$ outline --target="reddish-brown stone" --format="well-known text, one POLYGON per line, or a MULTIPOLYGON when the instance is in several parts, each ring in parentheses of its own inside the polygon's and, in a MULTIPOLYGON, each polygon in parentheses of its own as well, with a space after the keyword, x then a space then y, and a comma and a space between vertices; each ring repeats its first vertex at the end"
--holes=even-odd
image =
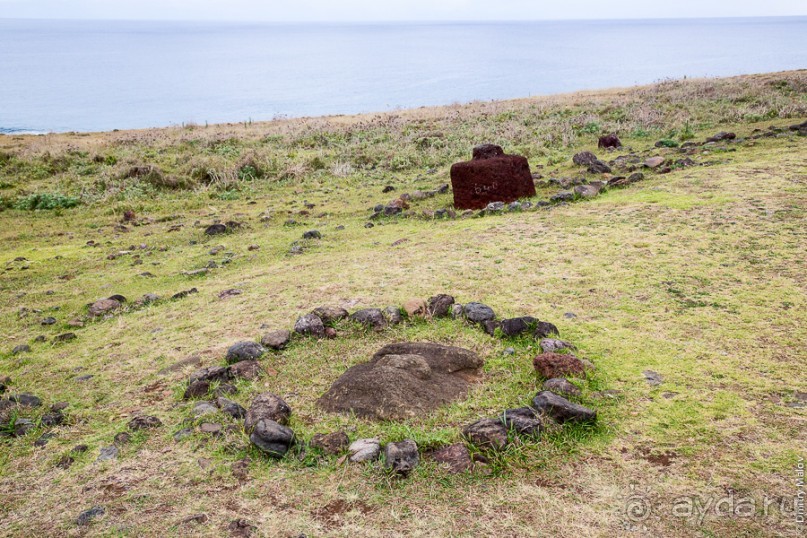
POLYGON ((527 159, 521 156, 504 154, 501 147, 490 144, 474 147, 473 160, 454 164, 451 168, 451 177, 455 209, 482 209, 492 202, 512 202, 522 198, 535 196, 536 192, 527 159))

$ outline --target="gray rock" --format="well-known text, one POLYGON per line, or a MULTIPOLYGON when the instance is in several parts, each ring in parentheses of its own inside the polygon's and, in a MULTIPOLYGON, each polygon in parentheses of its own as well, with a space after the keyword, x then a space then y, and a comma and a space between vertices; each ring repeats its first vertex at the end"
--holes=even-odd
POLYGON ((214 404, 207 402, 202 401, 195 404, 192 410, 192 412, 195 417, 199 417, 210 414, 214 414, 218 412, 218 408, 214 404))
POLYGON ((312 313, 319 317, 325 325, 330 325, 346 318, 350 315, 347 310, 341 307, 335 306, 322 306, 313 310, 312 313))
POLYGON ((593 198, 600 194, 601 188, 592 184, 587 185, 583 185, 577 186, 574 189, 575 194, 583 198, 593 198))
POLYGON ((545 381, 542 387, 544 391, 549 391, 559 395, 574 396, 579 396, 581 393, 581 389, 564 378, 552 378, 545 381))
POLYGON ((298 318, 293 329, 299 334, 313 336, 319 338, 323 337, 325 334, 325 327, 321 317, 311 313, 298 318))
POLYGON ((310 230, 303 233, 303 239, 309 239, 307 240, 316 239, 321 239, 322 237, 321 233, 317 230, 310 230))
POLYGON ((566 202, 573 201, 575 196, 572 191, 561 191, 550 197, 550 201, 555 203, 562 202, 566 202))
POLYGON ((539 436, 543 427, 541 420, 537 416, 535 410, 529 407, 523 407, 505 411, 503 415, 502 422, 508 429, 513 430, 520 435, 535 436, 539 436))
POLYGON ((352 320, 358 322, 377 330, 385 328, 387 323, 381 310, 376 308, 368 308, 357 311, 349 317, 352 320))
POLYGON ((546 338, 553 335, 559 335, 559 331, 557 327, 552 323, 543 321, 539 321, 536 327, 534 335, 535 338, 540 339, 546 338))
POLYGON ((465 427, 462 432, 463 436, 475 445, 481 448, 485 448, 497 450, 503 449, 507 444, 507 429, 501 421, 486 418, 477 421, 465 427))
POLYGON ((463 315, 464 309, 464 305, 460 304, 453 304, 450 311, 452 319, 458 319, 462 317, 463 315))
POLYGON ((81 513, 77 518, 76 522, 78 526, 87 526, 91 524, 93 520, 105 514, 105 508, 102 506, 95 506, 81 513))
POLYGON ((417 444, 412 440, 407 439, 403 441, 394 443, 388 443, 385 448, 384 452, 385 460, 385 468, 392 473, 402 476, 407 476, 419 464, 419 457, 417 444))
POLYGON ((266 392, 258 395, 253 401, 246 414, 244 427, 247 432, 250 432, 260 420, 265 419, 273 421, 283 425, 287 424, 292 412, 291 409, 283 399, 272 393, 266 392))
POLYGON ((402 322, 402 317, 401 312, 399 307, 393 306, 389 306, 384 309, 383 314, 387 322, 391 325, 396 325, 402 322))
POLYGON ((572 422, 592 422, 596 421, 597 412, 593 410, 571 402, 561 396, 548 391, 542 391, 533 398, 532 407, 541 413, 550 417, 559 423, 572 422))
POLYGON ((20 393, 18 394, 10 395, 8 399, 12 402, 16 403, 20 406, 25 407, 39 407, 43 404, 40 398, 32 394, 28 393, 20 393))
POLYGON ((551 338, 545 338, 541 340, 540 345, 544 352, 557 352, 565 349, 574 350, 577 348, 569 343, 565 341, 560 340, 551 338))
POLYGON ((483 211, 487 213, 488 212, 499 212, 504 210, 505 206, 504 202, 491 202, 485 207, 483 211))
POLYGON ((127 426, 130 430, 135 431, 145 429, 149 429, 156 428, 162 426, 162 423, 158 417, 154 416, 145 415, 141 415, 130 420, 127 426))
POLYGON ((496 316, 493 310, 486 305, 476 302, 466 303, 463 311, 465 318, 470 321, 476 323, 482 323, 486 321, 494 320, 496 316))
POLYGON ((351 462, 358 463, 376 460, 380 453, 380 441, 374 437, 370 439, 360 439, 351 443, 348 449, 351 462))
POLYGON ((598 161, 596 155, 591 152, 587 151, 583 151, 578 153, 573 156, 573 163, 580 166, 587 166, 597 161, 598 161))
POLYGON ((288 452, 294 441, 294 434, 292 430, 270 419, 259 419, 250 435, 250 442, 262 451, 275 458, 281 458, 288 452))
POLYGON ((119 454, 119 450, 115 445, 111 445, 106 447, 101 448, 99 455, 96 461, 99 462, 108 461, 117 459, 119 454))
POLYGON ((184 428, 174 433, 173 437, 175 441, 179 441, 188 437, 192 435, 194 431, 190 428, 184 428))
POLYGON ((25 344, 21 344, 14 347, 12 351, 12 354, 16 355, 17 354, 26 353, 31 351, 31 349, 29 345, 25 344))
POLYGON ((663 384, 663 376, 655 371, 648 370, 643 371, 643 375, 648 384, 652 386, 657 386, 663 384))
POLYGON ((223 397, 218 397, 216 400, 216 404, 221 411, 224 413, 235 419, 245 419, 247 411, 240 404, 223 397))
POLYGON ((252 360, 256 360, 265 354, 267 350, 259 343, 252 341, 241 341, 229 347, 226 356, 226 360, 228 364, 233 364, 241 361, 252 360))
POLYGON ((589 164, 587 169, 589 173, 599 174, 606 173, 611 173, 611 168, 607 164, 600 160, 595 160, 589 164))
POLYGON ((267 348, 275 350, 283 350, 288 344, 292 334, 287 330, 275 330, 264 334, 261 340, 261 344, 267 348))

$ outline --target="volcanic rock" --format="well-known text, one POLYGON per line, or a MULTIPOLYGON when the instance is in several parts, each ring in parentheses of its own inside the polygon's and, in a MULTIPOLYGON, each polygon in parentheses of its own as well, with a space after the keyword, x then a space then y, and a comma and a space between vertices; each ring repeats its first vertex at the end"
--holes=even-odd
POLYGON ((492 419, 485 418, 477 421, 465 427, 462 432, 463 436, 475 445, 481 448, 488 448, 496 450, 503 449, 507 444, 507 429, 501 421, 492 419))
POLYGON ((483 322, 495 319, 495 312, 489 307, 481 303, 475 302, 465 304, 463 312, 466 319, 475 323, 483 323, 483 322))
POLYGON ((406 476, 419 464, 419 457, 417 444, 412 440, 408 439, 400 442, 392 442, 387 444, 384 451, 385 461, 385 468, 391 472, 401 476, 406 476))
POLYGON ((386 327, 386 320, 381 310, 377 308, 367 308, 355 312, 350 317, 351 320, 368 326, 376 330, 380 330, 386 327))
POLYGON ((490 145, 475 147, 473 160, 454 164, 450 171, 454 200, 454 207, 458 209, 483 209, 491 202, 512 202, 521 198, 534 197, 536 193, 528 162, 525 157, 513 155, 505 155, 501 147, 490 145))
POLYGON ((535 369, 539 375, 547 379, 570 376, 583 376, 585 373, 585 368, 581 360, 570 354, 544 353, 537 356, 533 359, 533 364, 535 369))
POLYGON ((323 306, 315 309, 311 312, 320 318, 325 325, 329 325, 348 317, 349 313, 346 309, 336 306, 323 306))
POLYGON ((528 331, 537 324, 538 320, 530 316, 522 316, 524 317, 513 318, 502 320, 501 325, 502 333, 506 336, 516 336, 528 331))
POLYGON ((514 430, 517 434, 522 435, 536 436, 540 434, 543 426, 541 421, 537 416, 535 410, 529 407, 521 407, 523 408, 512 409, 505 411, 502 421, 505 426, 509 429, 514 430))
POLYGON ((288 451, 294 441, 294 434, 292 430, 270 419, 261 418, 255 425, 250 436, 250 442, 258 448, 272 457, 277 458, 282 458, 288 451))
POLYGON ((233 364, 241 361, 254 360, 259 359, 262 355, 266 353, 266 349, 259 343, 252 341, 243 341, 233 345, 227 350, 226 359, 228 364, 233 364))
POLYGON ((354 442, 348 447, 351 462, 358 463, 376 460, 380 453, 380 443, 378 439, 373 438, 371 439, 361 439, 354 442))
POLYGON ((244 425, 245 431, 250 432, 260 420, 265 419, 273 421, 283 425, 287 424, 292 412, 291 409, 285 401, 278 396, 268 392, 260 394, 255 398, 247 411, 244 425))
POLYGON ((549 391, 559 395, 574 396, 579 396, 581 392, 580 388, 575 385, 564 378, 552 378, 545 381, 542 387, 544 391, 549 391))
POLYGON ((473 351, 430 343, 399 343, 387 345, 377 352, 369 362, 353 366, 344 373, 318 401, 322 408, 330 412, 353 413, 361 417, 375 419, 398 419, 417 416, 464 396, 469 388, 469 381, 478 376, 482 361, 473 351))
POLYGON ((446 294, 439 294, 428 299, 428 312, 433 317, 446 317, 450 315, 451 309, 455 302, 454 297, 446 294))
POLYGON ((460 473, 469 470, 472 466, 472 462, 470 452, 464 444, 460 443, 456 443, 436 450, 431 453, 430 457, 435 461, 446 466, 451 473, 460 473))
POLYGON ((610 134, 600 137, 598 141, 598 147, 607 149, 616 148, 622 147, 622 143, 616 134, 610 134))
POLYGON ((254 380, 259 378, 262 374, 263 370, 258 361, 254 360, 244 360, 236 363, 227 368, 230 377, 234 379, 239 379, 254 380))
POLYGON ((572 422, 592 422, 596 420, 596 411, 571 402, 560 396, 548 391, 542 391, 533 398, 532 407, 538 411, 549 416, 559 423, 572 422))
POLYGON ((289 343, 291 336, 290 330, 275 330, 267 333, 261 338, 261 344, 267 348, 275 350, 280 350, 285 348, 289 343))
POLYGON ((89 315, 93 317, 99 317, 111 312, 121 307, 121 302, 111 298, 99 300, 91 304, 88 309, 89 315))
POLYGON ((315 314, 307 314, 297 319, 294 328, 295 332, 302 335, 308 335, 320 338, 324 336, 325 331, 325 327, 321 318, 315 314))

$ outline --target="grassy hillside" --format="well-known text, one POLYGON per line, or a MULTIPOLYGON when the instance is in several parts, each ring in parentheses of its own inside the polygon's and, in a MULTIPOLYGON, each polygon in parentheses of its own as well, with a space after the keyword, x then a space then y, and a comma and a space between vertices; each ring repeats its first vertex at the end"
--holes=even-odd
MULTIPOLYGON (((90 134, 0 137, 0 374, 8 394, 35 393, 45 405, 15 414, 36 424, 26 436, 0 436, 0 534, 11 536, 221 536, 240 532, 232 521, 246 519, 259 536, 799 536, 793 510, 797 465, 805 455, 804 401, 807 385, 805 272, 807 187, 807 138, 787 128, 807 120, 807 70, 727 79, 669 81, 645 87, 372 115, 90 134), (227 347, 241 340, 257 340, 269 329, 291 328, 298 317, 321 305, 381 308, 440 293, 488 304, 502 317, 529 315, 552 322, 597 367, 585 382, 579 402, 599 410, 597 426, 551 428, 538 440, 517 442, 468 473, 453 475, 426 459, 407 480, 388 476, 378 464, 358 465, 308 450, 275 462, 254 449, 237 423, 222 417, 196 419, 183 395, 189 374, 200 366, 223 364, 227 347), (427 192, 449 182, 449 167, 484 141, 528 157, 542 202, 563 188, 551 179, 598 178, 570 161, 576 151, 593 150, 603 161, 634 154, 646 179, 595 198, 491 215, 437 218, 434 211, 451 208, 451 192, 413 201, 406 215, 369 220, 372 208, 404 193, 427 192), (754 498, 753 514, 727 516, 713 508, 687 518, 671 506, 683 497, 707 500, 754 498), (133 433, 114 460, 96 463, 99 453, 139 413, 160 417, 162 427, 133 433), (87 304, 115 293, 129 300, 110 318, 87 319, 87 304), (57 402, 67 402, 64 425, 48 428, 41 419, 57 402), (617 131, 625 147, 610 153, 596 148, 598 135, 617 131), (242 225, 227 235, 205 236, 207 225, 232 220, 242 225), (662 155, 671 165, 668 173, 641 167, 641 160, 662 155), (87 525, 76 525, 78 514, 98 505, 106 512, 87 525), (199 432, 198 424, 212 421, 233 426, 217 436, 199 432), (700 145, 719 130, 736 132, 737 140, 700 145), (653 505, 648 517, 627 512, 636 501, 653 505), (161 298, 142 307, 133 303, 148 292, 161 298), (646 370, 661 375, 661 385, 648 384, 646 370), (323 238, 302 240, 303 232, 317 229, 323 238), (177 442, 172 435, 186 427, 194 432, 177 442), (193 288, 199 292, 171 300, 172 294, 193 288), (34 445, 46 433, 54 434, 42 448, 34 445), (53 341, 71 331, 75 340, 53 341)), ((423 450, 459 441, 462 425, 529 402, 541 386, 531 363, 539 348, 532 338, 501 339, 458 320, 410 320, 378 334, 344 322, 333 340, 294 339, 288 349, 262 357, 263 379, 239 382, 233 399, 246 407, 260 391, 279 393, 294 409, 290 426, 301 440, 342 428, 353 440, 377 435, 384 442, 413 438, 423 450), (386 342, 424 339, 474 349, 485 359, 484 377, 467 399, 413 420, 379 423, 322 412, 315 401, 347 367, 365 361, 386 342)))

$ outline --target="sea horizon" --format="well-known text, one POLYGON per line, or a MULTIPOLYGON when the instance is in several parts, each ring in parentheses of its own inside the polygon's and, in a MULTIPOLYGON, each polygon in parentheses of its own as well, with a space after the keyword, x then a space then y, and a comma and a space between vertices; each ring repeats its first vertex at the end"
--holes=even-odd
POLYGON ((807 51, 800 47, 800 36, 807 32, 807 16, 648 19, 497 21, 317 22, 212 21, 208 20, 0 19, 0 64, 7 81, 0 89, 0 134, 35 134, 53 132, 88 132, 177 126, 190 123, 211 124, 385 112, 403 109, 530 97, 647 84, 666 79, 716 77, 807 68, 807 51), (650 41, 654 47, 635 46, 650 41))

